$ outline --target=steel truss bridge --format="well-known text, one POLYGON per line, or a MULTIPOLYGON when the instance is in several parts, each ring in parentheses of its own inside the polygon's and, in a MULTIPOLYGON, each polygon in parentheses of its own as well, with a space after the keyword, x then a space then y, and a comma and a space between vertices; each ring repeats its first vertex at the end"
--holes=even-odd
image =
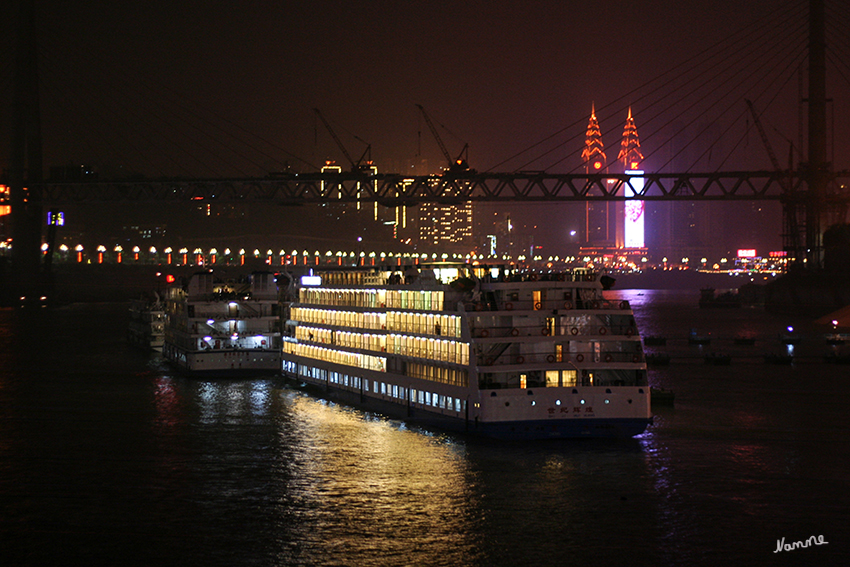
MULTIPOLYGON (((375 202, 388 207, 426 203, 454 204, 467 201, 480 202, 567 202, 639 200, 644 201, 714 201, 775 200, 787 205, 805 205, 811 198, 807 182, 808 172, 772 171, 702 173, 582 174, 554 174, 538 172, 501 173, 468 173, 422 176, 405 176, 398 174, 326 173, 276 175, 265 178, 124 181, 44 182, 31 189, 43 204, 147 201, 176 202, 193 200, 252 203, 260 202, 284 205, 297 205, 323 203, 375 202)), ((850 171, 825 172, 827 190, 818 197, 819 205, 826 210, 835 209, 844 210, 850 200, 850 190, 844 184, 850 177, 850 171)))

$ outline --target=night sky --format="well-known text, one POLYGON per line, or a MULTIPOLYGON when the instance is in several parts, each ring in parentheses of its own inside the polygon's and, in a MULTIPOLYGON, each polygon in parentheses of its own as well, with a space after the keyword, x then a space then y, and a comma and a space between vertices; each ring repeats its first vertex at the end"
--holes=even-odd
MULTIPOLYGON (((158 1, 138 2, 37 0, 45 166, 79 163, 93 164, 104 176, 242 177, 283 170, 310 171, 330 158, 345 166, 345 158, 311 110, 319 107, 355 160, 371 145, 371 156, 381 172, 435 173, 445 161, 415 105, 423 104, 452 155, 468 143, 470 166, 481 171, 545 170, 554 173, 580 171, 580 150, 592 103, 596 106, 610 163, 615 159, 627 112, 631 105, 646 158, 643 168, 652 171, 770 169, 767 154, 746 110, 744 98, 752 98, 783 166, 787 163, 790 143, 799 146, 799 71, 805 53, 807 1, 777 0, 689 2, 671 0, 584 2, 561 1, 373 2, 278 2, 158 1)), ((850 168, 847 95, 850 83, 850 8, 827 0, 828 72, 830 155, 838 168, 850 168)), ((1 43, 3 85, 10 85, 14 29, 7 29, 1 43)), ((0 164, 8 165, 9 112, 0 122, 0 164)), ((7 28, 14 22, 14 6, 4 5, 1 16, 7 28)), ((9 88, 3 88, 3 108, 10 108, 9 88)))

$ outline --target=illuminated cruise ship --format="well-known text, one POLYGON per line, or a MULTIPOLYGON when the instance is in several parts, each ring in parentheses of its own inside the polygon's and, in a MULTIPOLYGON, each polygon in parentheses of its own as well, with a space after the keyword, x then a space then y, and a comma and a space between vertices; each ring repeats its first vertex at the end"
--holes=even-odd
POLYGON ((632 311, 627 302, 607 300, 596 274, 581 270, 544 276, 459 264, 434 264, 399 272, 391 268, 355 268, 327 269, 301 278, 289 304, 284 304, 283 375, 322 390, 325 396, 417 424, 502 439, 637 436, 652 421, 645 360, 632 311))
POLYGON ((193 375, 206 376, 246 376, 264 374, 277 374, 280 369, 280 314, 277 285, 272 273, 259 272, 237 281, 218 281, 212 272, 195 273, 186 285, 176 284, 167 289, 165 304, 167 321, 162 352, 165 358, 181 370, 193 375))

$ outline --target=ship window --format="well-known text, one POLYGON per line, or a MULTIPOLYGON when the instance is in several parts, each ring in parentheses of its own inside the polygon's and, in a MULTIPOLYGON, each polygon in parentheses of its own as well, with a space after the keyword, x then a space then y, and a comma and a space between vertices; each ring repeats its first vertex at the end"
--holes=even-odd
POLYGON ((546 387, 559 387, 559 370, 547 370, 545 373, 546 387))
POLYGON ((424 394, 425 398, 425 402, 424 400, 425 405, 431 405, 431 394, 430 392, 425 392, 424 394))
POLYGON ((456 412, 460 412, 462 408, 461 407, 461 400, 459 399, 455 399, 455 410, 456 412))
POLYGON ((546 290, 541 290, 532 292, 533 298, 533 310, 539 310, 545 307, 546 297, 546 290))
POLYGON ((527 377, 525 374, 521 374, 520 377, 520 388, 524 390, 527 386, 527 377))

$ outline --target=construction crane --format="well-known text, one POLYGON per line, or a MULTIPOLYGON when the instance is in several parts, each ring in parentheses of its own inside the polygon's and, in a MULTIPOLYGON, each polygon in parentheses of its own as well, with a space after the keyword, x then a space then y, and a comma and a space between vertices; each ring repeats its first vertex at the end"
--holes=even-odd
POLYGON ((366 149, 359 159, 355 162, 333 129, 324 117, 318 108, 313 108, 314 111, 332 137, 335 142, 350 164, 352 172, 369 172, 371 161, 371 145, 367 143, 358 137, 353 137, 367 145, 366 149))
MULTIPOLYGON (((785 231, 787 242, 785 247, 794 253, 798 260, 806 255, 801 255, 800 232, 800 226, 797 216, 796 199, 792 198, 790 183, 780 182, 786 197, 783 204, 785 231)), ((748 107, 773 167, 778 172, 782 171, 781 166, 763 127, 752 102, 748 99, 744 99, 748 107)), ((789 171, 792 166, 791 162, 793 158, 793 146, 789 158, 789 171)))
POLYGON ((420 111, 424 119, 448 163, 448 170, 452 173, 469 172, 468 159, 468 144, 465 144, 457 158, 453 159, 449 153, 436 128, 422 105, 416 104, 420 111))
POLYGON ((757 129, 767 152, 772 165, 776 171, 781 171, 781 167, 767 136, 752 102, 748 99, 744 99, 753 117, 757 129))

